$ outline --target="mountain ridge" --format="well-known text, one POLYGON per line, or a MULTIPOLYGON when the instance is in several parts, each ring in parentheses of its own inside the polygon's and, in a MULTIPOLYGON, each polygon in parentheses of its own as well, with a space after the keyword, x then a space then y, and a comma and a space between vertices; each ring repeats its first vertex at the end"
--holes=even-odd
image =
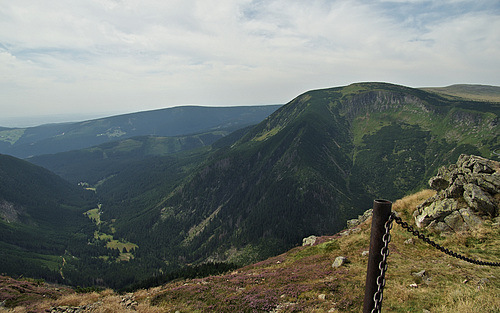
POLYGON ((30 156, 55 153, 84 148, 118 139, 124 139, 136 136, 152 135, 157 136, 178 136, 213 131, 223 131, 230 132, 243 127, 257 123, 277 109, 281 105, 261 106, 207 107, 201 106, 184 106, 125 114, 80 122, 48 124, 35 127, 21 128, 7 128, 0 130, 0 153, 10 154, 17 157, 25 158, 30 156))
MULTIPOLYGON (((498 116, 500 103, 448 98, 421 90, 387 83, 357 83, 347 86, 314 90, 301 94, 254 126, 202 148, 140 159, 124 164, 114 172, 106 172, 94 187, 99 201, 99 233, 89 240, 89 248, 103 247, 95 256, 88 258, 89 262, 101 262, 89 272, 79 273, 79 280, 88 284, 98 281, 102 284, 119 288, 150 276, 160 275, 190 264, 198 264, 209 261, 226 261, 244 265, 275 255, 298 244, 304 237, 314 233, 320 235, 334 234, 344 227, 345 221, 364 212, 374 198, 395 199, 420 189, 440 166, 455 160, 463 153, 492 157, 500 145, 498 116), (119 255, 113 255, 103 246, 110 235, 115 240, 136 244, 137 248, 128 253, 129 261, 116 263, 119 255), (141 270, 113 272, 118 268, 141 270), (99 267, 106 268, 106 273, 99 271, 99 267)), ((106 154, 118 151, 126 156, 121 142, 110 144, 106 154)))
POLYGON ((473 84, 455 84, 450 86, 442 87, 431 87, 419 88, 427 91, 435 92, 449 96, 462 98, 472 100, 480 100, 494 102, 500 102, 500 87, 498 86, 485 85, 473 84))
MULTIPOLYGON (((498 147, 498 127, 493 123, 498 117, 497 113, 470 110, 471 104, 445 98, 423 91, 397 85, 376 83, 366 83, 312 91, 298 96, 252 129, 237 142, 216 152, 186 180, 180 183, 159 204, 151 206, 151 225, 162 232, 154 235, 165 246, 177 242, 187 259, 225 260, 236 261, 244 259, 251 260, 256 251, 260 251, 261 257, 297 242, 307 233, 325 233, 337 231, 346 218, 357 214, 375 197, 395 198, 423 186, 426 180, 442 163, 456 158, 463 153, 476 153, 491 154, 491 147, 498 147), (463 126, 476 127, 477 131, 469 133, 463 126), (175 233, 164 232, 169 229, 175 229, 175 233)), ((109 207, 110 218, 118 218, 118 208, 109 207)), ((143 241, 137 233, 133 235, 134 241, 143 241)), ((498 104, 489 104, 494 111, 498 104)), ((128 235, 124 232, 117 230, 123 237, 128 235)), ((122 205, 120 211, 128 209, 122 205)))

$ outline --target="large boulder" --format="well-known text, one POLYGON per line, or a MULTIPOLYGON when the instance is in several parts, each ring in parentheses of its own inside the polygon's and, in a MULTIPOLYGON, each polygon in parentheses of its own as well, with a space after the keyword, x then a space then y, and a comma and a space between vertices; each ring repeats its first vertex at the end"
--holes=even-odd
POLYGON ((440 168, 437 175, 429 180, 430 187, 437 191, 437 194, 420 204, 414 214, 415 221, 418 227, 424 227, 443 233, 463 231, 476 227, 482 223, 483 218, 493 218, 499 215, 500 211, 500 162, 477 156, 462 154, 456 164, 440 168))
POLYGON ((496 216, 496 212, 498 207, 494 202, 493 197, 479 186, 472 183, 467 183, 469 184, 464 185, 464 190, 463 197, 471 209, 480 214, 487 214, 491 216, 496 216))
POLYGON ((458 210, 458 202, 454 199, 449 199, 445 198, 443 199, 436 199, 436 201, 431 202, 415 219, 417 227, 424 227, 429 225, 432 221, 437 220, 442 220, 453 212, 458 210))

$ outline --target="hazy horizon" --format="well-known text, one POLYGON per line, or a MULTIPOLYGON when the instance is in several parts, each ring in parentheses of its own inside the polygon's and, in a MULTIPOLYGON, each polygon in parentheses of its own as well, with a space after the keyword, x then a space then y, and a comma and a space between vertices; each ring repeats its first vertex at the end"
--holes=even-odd
POLYGON ((48 1, 19 0, 4 2, 0 8, 0 108, 2 119, 26 116, 48 116, 56 114, 78 114, 91 115, 95 112, 132 112, 190 104, 213 106, 282 103, 305 91, 366 81, 388 82, 412 87, 463 84, 499 85, 500 51, 500 2, 492 0, 382 0, 368 1, 314 0, 308 1, 286 0, 175 0, 163 1, 143 0, 102 0, 48 1))

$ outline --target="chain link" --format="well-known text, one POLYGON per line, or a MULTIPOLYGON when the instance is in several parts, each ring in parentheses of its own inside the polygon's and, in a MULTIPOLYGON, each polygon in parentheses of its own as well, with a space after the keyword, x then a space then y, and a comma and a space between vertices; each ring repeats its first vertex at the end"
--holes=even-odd
POLYGON ((417 237, 426 243, 447 254, 451 256, 473 264, 479 265, 494 266, 500 266, 500 262, 489 262, 472 259, 464 256, 455 252, 449 250, 436 243, 418 231, 413 229, 407 222, 403 222, 400 217, 396 216, 395 212, 391 212, 391 217, 395 222, 405 229, 410 233, 417 237))
POLYGON ((406 222, 402 221, 402 219, 397 216, 395 212, 391 212, 389 217, 384 226, 385 228, 385 232, 382 238, 384 244, 380 252, 382 259, 379 263, 379 267, 380 273, 376 280, 377 286, 377 290, 373 296, 374 306, 370 313, 380 313, 383 299, 383 291, 386 282, 385 277, 388 267, 387 262, 387 258, 389 254, 389 244, 391 240, 390 232, 392 228, 392 222, 394 221, 406 230, 426 243, 449 255, 454 257, 476 265, 500 266, 500 262, 487 262, 469 258, 447 249, 436 243, 415 229, 406 222))
POLYGON ((380 313, 383 297, 383 291, 386 282, 385 278, 385 274, 387 270, 387 258, 389 254, 389 244, 391 240, 390 230, 392 229, 392 224, 394 217, 392 213, 389 217, 384 226, 385 228, 385 232, 382 238, 384 244, 381 249, 380 254, 382 255, 382 259, 379 263, 379 267, 380 273, 376 280, 378 288, 373 297, 374 302, 374 306, 371 313, 380 313))

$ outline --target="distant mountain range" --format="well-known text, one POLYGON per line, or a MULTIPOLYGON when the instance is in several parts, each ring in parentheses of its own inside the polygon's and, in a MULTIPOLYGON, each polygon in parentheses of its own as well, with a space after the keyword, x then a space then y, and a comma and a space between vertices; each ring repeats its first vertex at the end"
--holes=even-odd
POLYGON ((210 107, 192 106, 182 106, 171 108, 127 114, 80 122, 68 123, 49 124, 26 128, 0 128, 0 153, 8 154, 22 158, 44 154, 49 154, 85 148, 108 142, 139 136, 182 136, 200 133, 217 132, 216 136, 220 137, 239 128, 256 124, 280 107, 280 105, 269 105, 265 106, 210 107))
MULTIPOLYGON (((423 90, 385 83, 358 83, 352 85, 306 92, 275 111, 255 126, 243 128, 216 141, 215 135, 205 126, 199 134, 195 131, 172 138, 149 136, 125 138, 84 149, 29 158, 31 162, 42 165, 73 183, 95 192, 95 209, 81 209, 80 213, 87 218, 61 256, 59 249, 53 255, 65 258, 65 265, 60 267, 58 281, 82 285, 101 284, 117 288, 135 283, 144 278, 175 270, 188 264, 197 264, 209 261, 245 264, 280 253, 297 244, 306 236, 333 234, 344 228, 347 219, 355 217, 371 206, 374 198, 395 199, 422 188, 440 166, 452 163, 463 153, 473 154, 495 159, 500 151, 500 101, 471 100, 473 93, 453 95, 453 88, 423 90), (85 258, 81 242, 87 242, 85 258), (212 144, 190 144, 202 141, 212 144)), ((14 233, 27 226, 20 221, 14 226, 2 219, 0 226, 14 233)), ((28 180, 18 186, 28 198, 34 186, 28 180)), ((499 87, 483 87, 478 93, 494 93, 499 87)))

